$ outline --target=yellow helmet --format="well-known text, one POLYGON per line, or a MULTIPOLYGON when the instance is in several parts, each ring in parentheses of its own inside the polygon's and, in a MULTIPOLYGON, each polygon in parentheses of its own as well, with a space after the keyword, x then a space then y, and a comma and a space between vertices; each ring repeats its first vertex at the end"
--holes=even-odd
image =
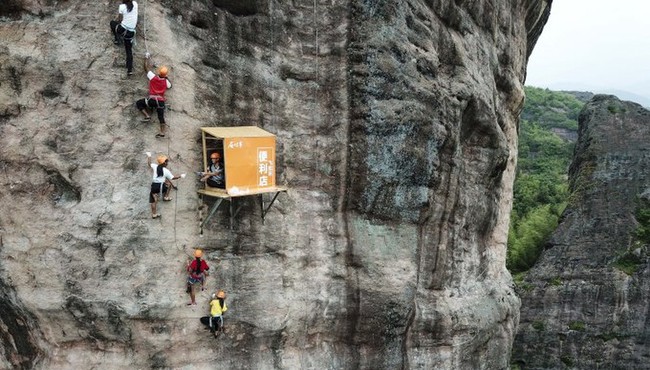
POLYGON ((160 66, 158 69, 158 75, 161 77, 167 77, 168 73, 168 67, 166 66, 160 66))
POLYGON ((157 158, 157 162, 158 164, 162 164, 166 162, 168 159, 169 158, 164 155, 159 155, 157 158))
POLYGON ((224 291, 223 290, 219 290, 216 294, 216 297, 219 298, 224 299, 226 296, 224 291))
POLYGON ((194 252, 194 257, 199 258, 201 258, 203 254, 202 250, 200 249, 196 249, 194 252))

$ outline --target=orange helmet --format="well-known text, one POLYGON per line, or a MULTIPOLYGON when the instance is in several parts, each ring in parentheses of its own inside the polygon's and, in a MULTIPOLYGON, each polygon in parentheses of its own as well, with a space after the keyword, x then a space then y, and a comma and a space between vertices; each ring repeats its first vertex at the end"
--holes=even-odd
POLYGON ((199 258, 201 258, 203 254, 202 250, 200 249, 196 249, 194 252, 194 257, 199 258))
POLYGON ((161 77, 167 77, 168 73, 168 67, 164 66, 160 66, 158 69, 158 75, 161 77))
POLYGON ((158 164, 162 164, 166 162, 168 159, 169 158, 163 155, 159 155, 157 158, 157 162, 158 164))
POLYGON ((219 290, 216 294, 217 299, 218 298, 225 299, 226 296, 224 291, 223 290, 219 290))

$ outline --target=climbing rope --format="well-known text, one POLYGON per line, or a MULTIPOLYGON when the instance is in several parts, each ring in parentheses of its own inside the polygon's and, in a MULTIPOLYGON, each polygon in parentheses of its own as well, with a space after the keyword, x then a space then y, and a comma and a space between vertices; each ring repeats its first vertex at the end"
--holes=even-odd
MULTIPOLYGON (((147 38, 148 40, 147 31, 147 27, 146 4, 148 0, 144 0, 143 3, 142 16, 143 14, 143 36, 145 48, 145 56, 150 55, 152 62, 153 67, 157 69, 158 63, 153 59, 153 55, 150 52, 148 47, 147 38)), ((174 70, 173 66, 170 62, 167 67, 169 67, 170 81, 174 81, 174 70)))
POLYGON ((320 76, 319 52, 319 26, 318 22, 320 14, 318 12, 317 5, 317 0, 314 0, 313 5, 314 15, 313 13, 313 18, 315 34, 316 52, 316 56, 315 60, 316 62, 316 79, 318 80, 320 76))
POLYGON ((143 35, 145 48, 145 52, 148 53, 149 53, 149 51, 147 43, 147 39, 146 16, 146 4, 148 0, 143 0, 143 12, 142 10, 143 16, 143 35))
MULTIPOLYGON (((174 245, 178 246, 177 241, 177 203, 179 194, 178 185, 175 185, 176 194, 174 196, 174 220, 173 224, 174 236, 174 245)), ((169 158, 170 156, 170 141, 171 140, 167 139, 167 152, 169 158)))
MULTIPOLYGON (((152 59, 152 64, 154 68, 157 67, 158 62, 157 64, 153 59, 148 47, 147 24, 147 13, 146 4, 149 0, 143 0, 142 4, 143 4, 142 14, 143 18, 143 35, 145 50, 145 57, 148 56, 152 59)), ((178 189, 179 185, 175 184, 174 189, 176 190, 176 194, 174 196, 174 220, 173 224, 174 238, 174 245, 180 250, 185 247, 178 247, 177 224, 177 215, 179 190, 178 189)), ((171 158, 170 140, 166 136, 167 142, 167 149, 166 151, 168 158, 171 158)), ((170 75, 174 73, 170 64, 170 75)), ((167 127, 167 131, 169 130, 170 126, 165 123, 164 125, 167 127)))

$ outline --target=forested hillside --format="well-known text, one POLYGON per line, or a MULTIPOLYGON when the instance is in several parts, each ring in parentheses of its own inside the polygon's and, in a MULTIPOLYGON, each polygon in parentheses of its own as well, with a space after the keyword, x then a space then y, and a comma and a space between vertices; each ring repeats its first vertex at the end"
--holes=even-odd
POLYGON ((593 94, 584 92, 562 92, 527 86, 525 89, 526 99, 524 108, 521 114, 521 120, 536 123, 542 127, 547 129, 558 128, 564 128, 572 130, 577 130, 577 119, 580 111, 586 102, 590 99, 593 94))
POLYGON ((512 273, 523 272, 530 268, 538 257, 546 239, 555 228, 568 198, 568 189, 567 172, 573 149, 573 138, 577 136, 577 117, 584 104, 583 100, 588 93, 575 93, 559 92, 533 87, 525 87, 526 101, 522 112, 519 133, 519 156, 514 189, 514 198, 508 242, 508 267, 512 273))
POLYGON ((570 196, 558 225, 544 243, 544 250, 530 270, 517 275, 516 290, 521 300, 520 319, 512 351, 511 370, 538 369, 649 369, 650 348, 647 340, 650 336, 648 309, 650 305, 650 240, 647 236, 650 204, 650 156, 650 112, 637 103, 621 100, 612 95, 596 95, 585 104, 579 115, 579 136, 572 154, 568 174, 570 196))

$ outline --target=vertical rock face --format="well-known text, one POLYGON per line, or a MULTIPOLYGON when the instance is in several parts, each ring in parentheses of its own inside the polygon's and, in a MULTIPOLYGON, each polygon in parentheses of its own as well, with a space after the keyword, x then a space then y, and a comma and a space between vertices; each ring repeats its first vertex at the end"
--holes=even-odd
POLYGON ((411 368, 506 369, 520 305, 505 267, 505 247, 516 153, 516 129, 527 59, 548 15, 550 1, 405 1, 392 3, 352 1, 233 1, 153 2, 141 1, 135 65, 148 50, 156 62, 171 66, 167 140, 154 139, 155 128, 140 122, 132 103, 147 92, 144 74, 125 77, 123 50, 111 44, 108 23, 117 10, 117 3, 12 1, 0 16, 0 157, 2 169, 0 229, 2 294, 7 300, 2 336, 4 364, 27 367, 60 368, 101 366, 166 368, 183 366, 237 368, 411 368), (173 200, 160 205, 162 220, 150 219, 147 198, 150 175, 143 152, 152 151, 170 155, 172 173, 191 173, 201 167, 199 126, 258 125, 278 135, 278 182, 289 186, 262 223, 255 200, 242 198, 232 233, 228 229, 228 211, 219 211, 200 236, 196 182, 181 180, 173 200), (194 247, 202 247, 213 270, 198 308, 186 308, 183 270, 194 247), (199 324, 211 290, 223 287, 228 294, 227 335, 215 342, 199 324))
POLYGON ((513 350, 513 362, 524 364, 524 368, 551 369, 574 366, 585 369, 605 368, 628 369, 647 369, 649 352, 647 341, 649 335, 648 316, 648 293, 650 289, 650 278, 647 260, 647 244, 634 236, 639 225, 634 215, 650 206, 650 197, 648 189, 650 113, 638 104, 620 101, 612 96, 597 95, 585 106, 579 118, 579 137, 570 171, 572 197, 558 228, 554 233, 539 262, 529 272, 520 292, 522 298, 521 321, 513 350))

